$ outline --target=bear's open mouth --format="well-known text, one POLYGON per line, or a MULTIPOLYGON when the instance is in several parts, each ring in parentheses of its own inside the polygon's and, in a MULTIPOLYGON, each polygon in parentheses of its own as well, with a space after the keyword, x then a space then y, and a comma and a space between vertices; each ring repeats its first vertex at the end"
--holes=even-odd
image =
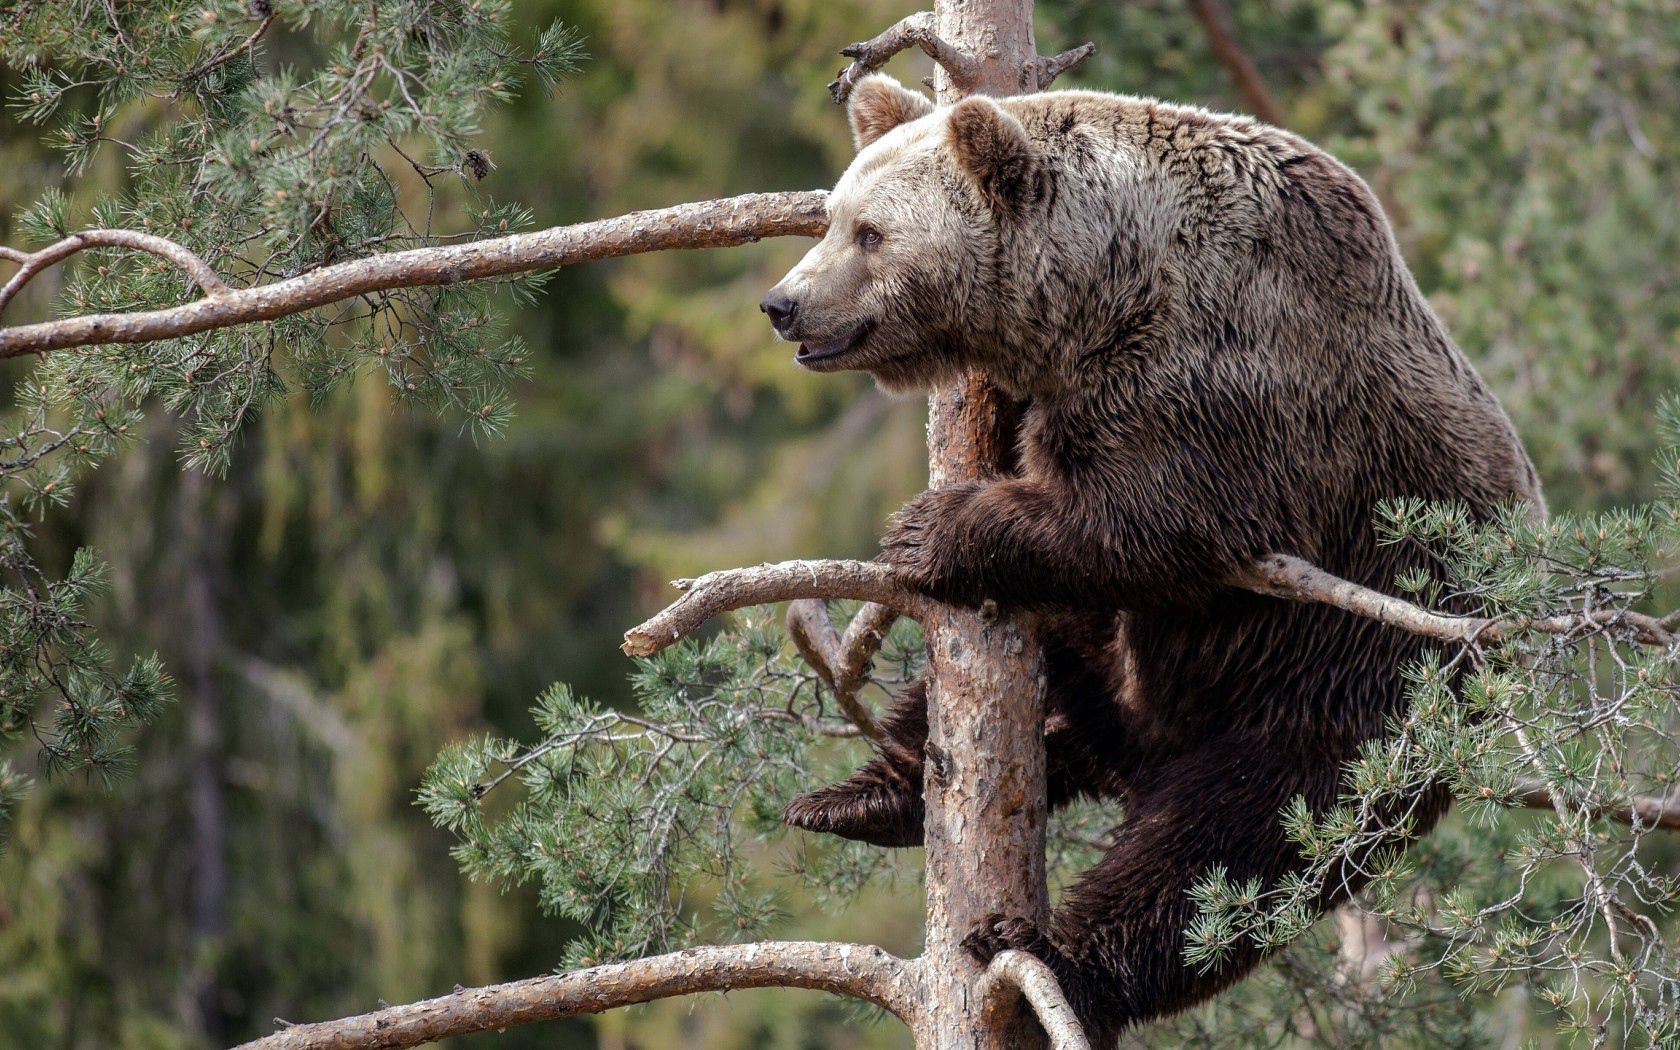
POLYGON ((848 333, 834 339, 820 342, 801 342, 796 352, 796 362, 807 366, 837 358, 851 351, 861 344, 873 326, 871 322, 865 320, 848 333))

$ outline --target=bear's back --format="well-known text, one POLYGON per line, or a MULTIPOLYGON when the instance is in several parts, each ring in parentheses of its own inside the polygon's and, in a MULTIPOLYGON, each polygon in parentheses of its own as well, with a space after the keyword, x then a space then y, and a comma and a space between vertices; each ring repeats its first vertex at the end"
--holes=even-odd
MULTIPOLYGON (((1417 289, 1375 196, 1355 172, 1298 136, 1243 118, 1136 97, 1085 92, 1054 92, 1005 101, 1046 159, 1046 238, 1101 247, 1127 231, 1101 229, 1145 208, 1167 215, 1167 229, 1156 232, 1161 278, 1102 274, 1091 294, 1104 295, 1104 280, 1160 289, 1160 299, 1131 310, 1145 320, 1144 336, 1081 353, 1063 382, 1113 391, 1105 397, 1050 398, 1033 412, 1025 461, 1052 476, 1071 459, 1092 456, 1090 434, 1112 432, 1121 437, 1105 454, 1122 457, 1178 442, 1186 458, 1214 466, 1212 484, 1160 488, 1153 514, 1218 518, 1240 503, 1257 542, 1385 592, 1404 571, 1427 566, 1427 556, 1409 545, 1380 546, 1373 521, 1377 503, 1397 496, 1461 502, 1480 520, 1515 502, 1543 508, 1538 479, 1506 415, 1417 289)), ((1132 658, 1124 661, 1136 732, 1192 747, 1212 734, 1292 724, 1303 746, 1342 749, 1379 734, 1404 703, 1399 668, 1426 648, 1413 637, 1334 609, 1283 602, 1230 589, 1186 607, 1172 594, 1123 618, 1132 658)), ((1209 550, 1209 563, 1232 562, 1270 550, 1209 550)), ((1147 240, 1152 213, 1137 220, 1147 240)))

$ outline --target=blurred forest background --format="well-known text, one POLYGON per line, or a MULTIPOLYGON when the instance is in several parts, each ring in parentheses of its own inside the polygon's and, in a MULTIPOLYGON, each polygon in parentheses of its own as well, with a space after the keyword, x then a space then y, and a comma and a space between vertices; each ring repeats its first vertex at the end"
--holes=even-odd
MULTIPOLYGON (((445 743, 481 731, 529 735, 531 699, 557 678, 609 705, 628 697, 619 633, 669 596, 663 581, 711 568, 804 555, 870 556, 884 517, 925 483, 921 402, 888 400, 857 377, 817 377, 794 368, 753 305, 805 246, 785 241, 726 251, 655 255, 564 270, 530 307, 499 302, 534 353, 505 436, 475 439, 454 422, 395 405, 384 378, 369 375, 312 406, 300 395, 249 425, 224 476, 180 469, 169 415, 151 414, 144 444, 121 453, 40 525, 39 540, 54 565, 85 544, 110 561, 112 586, 95 619, 118 655, 159 651, 176 680, 176 703, 134 739, 136 773, 106 790, 73 778, 42 779, 17 813, 0 869, 0 1047, 211 1047, 269 1031, 274 1017, 321 1019, 553 968, 573 928, 539 917, 533 893, 467 882, 413 797, 423 771, 445 743)), ((1234 1, 1234 32, 1277 101, 1284 123, 1355 165, 1381 194, 1424 290, 1505 403, 1541 469, 1553 508, 1595 509, 1650 496, 1656 399, 1680 385, 1680 14, 1671 0, 1234 1)), ((441 200, 465 209, 478 191, 529 207, 541 226, 744 192, 829 186, 851 154, 843 116, 823 91, 843 47, 909 12, 878 0, 516 0, 516 22, 536 28, 558 18, 581 33, 589 58, 551 94, 533 89, 497 113, 483 138, 495 168, 477 191, 456 187, 441 200)), ((902 1046, 901 1030, 812 993, 745 992, 462 1041, 459 1046, 902 1046)), ((1037 7, 1043 52, 1095 40, 1097 57, 1059 83, 1244 108, 1187 2, 1045 0, 1037 7)), ((128 171, 113 151, 72 179, 37 127, 0 114, 0 213, 10 214, 56 185, 84 204, 122 190, 128 171)), ((839 936, 914 951, 920 894, 881 887, 839 914, 791 899, 783 936, 839 936)), ((264 41, 262 63, 306 67, 320 59, 310 38, 279 33, 264 41)), ((46 278, 5 320, 46 316, 53 288, 46 278)), ((909 84, 927 73, 918 55, 890 67, 909 84)), ((13 96, 17 71, 0 67, 0 89, 13 96)))

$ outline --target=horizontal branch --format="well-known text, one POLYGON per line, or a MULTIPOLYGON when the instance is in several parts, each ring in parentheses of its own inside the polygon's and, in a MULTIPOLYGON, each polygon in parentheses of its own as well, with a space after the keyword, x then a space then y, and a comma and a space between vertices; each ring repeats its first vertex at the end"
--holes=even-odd
POLYGON ((1232 579, 1231 584, 1259 593, 1298 601, 1324 603, 1431 639, 1464 644, 1495 644, 1528 632, 1569 636, 1609 627, 1625 628, 1639 644, 1667 647, 1680 643, 1680 637, 1665 627, 1663 620, 1645 614, 1619 609, 1560 615, 1539 619, 1504 620, 1436 613, 1411 602, 1382 593, 1328 573, 1299 558, 1285 555, 1270 555, 1257 560, 1248 571, 1232 579))
POLYGON ((760 987, 788 987, 814 989, 869 1001, 907 1020, 915 1010, 908 963, 875 946, 813 942, 764 942, 744 945, 703 947, 627 962, 472 989, 333 1021, 288 1026, 269 1036, 243 1044, 240 1050, 345 1050, 412 1047, 450 1037, 585 1014, 682 995, 760 987))
POLYGON ((888 565, 875 562, 803 560, 712 572, 695 579, 672 581, 685 595, 644 623, 626 632, 622 650, 631 656, 650 656, 679 641, 718 614, 743 608, 803 598, 840 598, 879 603, 911 618, 920 618, 928 607, 927 600, 903 587, 888 565))
MULTIPOLYGON (((821 191, 752 194, 640 212, 581 224, 464 243, 393 252, 323 267, 293 278, 231 291, 210 273, 209 296, 177 307, 129 313, 85 315, 0 330, 0 358, 81 346, 154 341, 291 315, 371 292, 407 287, 441 285, 549 270, 581 262, 665 250, 734 246, 773 236, 820 236, 826 228, 826 194, 821 191)), ((183 263, 185 249, 164 241, 183 263)), ((131 246, 150 250, 136 240, 131 246)))
POLYGON ((1024 997, 1048 1037, 1051 1050, 1090 1050, 1090 1044, 1063 992, 1055 975, 1046 963, 1025 951, 1006 950, 995 955, 981 979, 979 995, 995 1009, 1007 994, 1018 994, 1024 997))
POLYGON ((1331 574, 1301 559, 1286 555, 1270 555, 1256 560, 1248 571, 1233 579, 1234 585, 1262 594, 1299 601, 1325 604, 1423 636, 1449 642, 1472 643, 1485 640, 1496 640, 1497 624, 1487 618, 1464 617, 1436 613, 1408 601, 1390 596, 1331 574))
MULTIPOLYGON (((1655 617, 1623 610, 1602 610, 1588 614, 1561 615, 1537 620, 1503 620, 1438 613, 1334 575, 1291 555, 1270 555, 1256 560, 1249 569, 1231 578, 1230 585, 1273 597, 1329 605, 1426 638, 1467 645, 1495 644, 1528 632, 1567 636, 1608 627, 1624 627, 1641 644, 1670 647, 1680 644, 1680 638, 1655 617)), ((649 620, 627 632, 621 649, 632 656, 649 656, 685 637, 716 615, 746 607, 800 599, 843 598, 877 603, 916 620, 923 618, 932 601, 903 587, 886 564, 875 562, 803 560, 711 572, 694 580, 672 581, 685 595, 649 620)))

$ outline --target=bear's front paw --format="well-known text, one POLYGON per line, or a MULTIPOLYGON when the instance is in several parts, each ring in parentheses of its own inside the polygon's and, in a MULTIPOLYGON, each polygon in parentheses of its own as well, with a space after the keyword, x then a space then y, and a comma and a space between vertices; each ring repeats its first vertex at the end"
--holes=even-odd
POLYGON ((996 955, 1006 950, 1021 950, 1053 965, 1060 960, 1060 954, 1039 925, 1023 918, 994 913, 988 916, 962 940, 962 946, 983 965, 989 964, 996 955))
POLYGON ((943 601, 955 604, 978 604, 981 597, 973 592, 973 581, 965 579, 958 563, 964 542, 957 517, 972 498, 978 486, 967 485, 923 492, 894 515, 882 540, 880 560, 891 565, 908 588, 943 601))

